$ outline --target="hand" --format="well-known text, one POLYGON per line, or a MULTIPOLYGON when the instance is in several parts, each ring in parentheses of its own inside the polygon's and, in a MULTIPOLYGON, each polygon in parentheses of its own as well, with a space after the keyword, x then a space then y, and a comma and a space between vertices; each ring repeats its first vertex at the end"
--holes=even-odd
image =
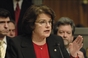
POLYGON ((79 51, 77 53, 79 58, 84 58, 83 52, 79 51))
POLYGON ((83 44, 82 41, 83 43, 83 38, 80 34, 73 42, 69 44, 69 50, 70 54, 74 57, 77 57, 77 52, 82 48, 83 44))

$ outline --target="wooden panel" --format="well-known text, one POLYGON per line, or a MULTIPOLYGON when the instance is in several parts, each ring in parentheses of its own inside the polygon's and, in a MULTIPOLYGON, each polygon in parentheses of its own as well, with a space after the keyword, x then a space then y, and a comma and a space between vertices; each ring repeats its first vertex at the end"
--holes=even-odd
POLYGON ((48 6, 54 10, 56 14, 56 16, 55 21, 56 21, 61 17, 66 16, 64 17, 68 17, 72 19, 74 19, 72 20, 76 23, 74 24, 81 24, 85 26, 86 27, 88 27, 88 13, 87 9, 88 11, 88 6, 87 5, 83 5, 81 2, 81 0, 43 0, 43 4, 47 5, 48 6))

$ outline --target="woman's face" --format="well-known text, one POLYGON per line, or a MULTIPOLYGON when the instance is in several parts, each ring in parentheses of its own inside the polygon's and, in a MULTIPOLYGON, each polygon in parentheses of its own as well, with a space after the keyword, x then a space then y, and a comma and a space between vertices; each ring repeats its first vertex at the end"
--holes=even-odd
POLYGON ((39 15, 38 16, 35 23, 35 27, 33 33, 33 34, 38 36, 41 37, 48 37, 50 35, 52 26, 52 20, 50 15, 43 13, 39 15))

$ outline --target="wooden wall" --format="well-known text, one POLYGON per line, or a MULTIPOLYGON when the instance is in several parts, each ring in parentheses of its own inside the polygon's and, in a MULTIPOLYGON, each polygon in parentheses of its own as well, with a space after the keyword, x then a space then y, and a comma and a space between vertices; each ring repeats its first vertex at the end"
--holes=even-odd
POLYGON ((74 24, 81 24, 85 26, 86 27, 88 27, 88 6, 86 3, 85 5, 81 3, 83 2, 80 0, 43 0, 43 4, 44 4, 48 6, 54 10, 56 14, 56 16, 55 21, 56 21, 61 17, 66 16, 64 17, 68 17, 72 19, 74 19, 72 20, 76 23, 74 24))

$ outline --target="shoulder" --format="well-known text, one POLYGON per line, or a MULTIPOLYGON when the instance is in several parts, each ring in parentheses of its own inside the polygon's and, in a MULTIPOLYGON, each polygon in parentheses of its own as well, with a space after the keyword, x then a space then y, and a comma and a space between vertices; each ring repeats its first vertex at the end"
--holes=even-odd
POLYGON ((6 36, 6 40, 8 41, 13 38, 6 36))
POLYGON ((47 38, 50 38, 54 40, 62 40, 62 37, 61 36, 57 36, 57 35, 52 34, 47 38))
POLYGON ((31 41, 31 37, 30 36, 20 35, 15 37, 11 39, 10 38, 11 42, 13 42, 18 43, 27 41, 31 41))
POLYGON ((46 39, 49 41, 53 42, 54 43, 58 43, 62 44, 63 42, 63 40, 61 36, 57 36, 57 35, 52 34, 46 39))

